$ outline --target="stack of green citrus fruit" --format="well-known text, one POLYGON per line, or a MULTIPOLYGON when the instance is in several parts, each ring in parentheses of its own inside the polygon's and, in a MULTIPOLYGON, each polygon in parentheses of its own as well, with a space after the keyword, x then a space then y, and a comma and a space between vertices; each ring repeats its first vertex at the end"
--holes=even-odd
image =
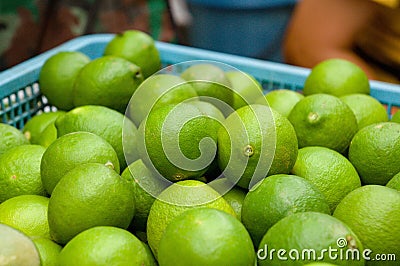
POLYGON ((227 65, 207 61, 180 63, 179 74, 161 70, 161 59, 154 40, 143 32, 132 30, 116 35, 108 44, 102 56, 93 60, 79 52, 64 51, 50 56, 41 69, 39 83, 43 93, 58 111, 50 113, 38 113, 20 130, 0 123, 0 265, 190 265, 381 265, 397 265, 400 261, 400 126, 397 113, 390 121, 385 107, 370 95, 369 81, 362 70, 350 62, 340 59, 326 60, 313 68, 305 81, 303 91, 275 90, 264 95, 261 84, 255 77, 227 65))

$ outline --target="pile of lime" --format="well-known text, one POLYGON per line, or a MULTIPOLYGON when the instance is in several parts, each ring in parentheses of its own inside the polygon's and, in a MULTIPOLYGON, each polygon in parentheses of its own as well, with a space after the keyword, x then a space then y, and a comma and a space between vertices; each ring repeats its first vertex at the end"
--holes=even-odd
POLYGON ((129 30, 115 36, 107 45, 102 56, 92 59, 77 51, 63 51, 50 56, 41 69, 39 79, 40 90, 57 111, 37 113, 21 130, 5 124, 0 125, 0 265, 284 265, 399 265, 400 258, 400 112, 391 118, 383 105, 370 95, 370 85, 365 73, 354 64, 342 59, 329 59, 315 66, 307 77, 303 91, 280 89, 265 93, 259 81, 253 76, 225 64, 208 61, 191 61, 162 69, 161 57, 154 40, 143 31, 129 30))

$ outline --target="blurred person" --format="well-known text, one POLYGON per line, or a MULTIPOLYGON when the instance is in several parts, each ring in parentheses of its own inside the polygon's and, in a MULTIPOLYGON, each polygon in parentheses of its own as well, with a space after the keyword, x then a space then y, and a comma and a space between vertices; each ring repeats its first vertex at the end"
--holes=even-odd
POLYGON ((366 73, 368 77, 372 79, 396 83, 400 83, 400 0, 303 0, 298 2, 287 29, 284 44, 285 63, 311 68, 321 61, 330 58, 341 58, 346 59, 360 66, 366 73))
POLYGON ((176 38, 170 14, 167 0, 41 0, 0 0, 0 71, 19 63, 71 39, 82 35, 94 33, 116 33, 131 29, 137 29, 148 33, 156 40, 171 42, 176 38))

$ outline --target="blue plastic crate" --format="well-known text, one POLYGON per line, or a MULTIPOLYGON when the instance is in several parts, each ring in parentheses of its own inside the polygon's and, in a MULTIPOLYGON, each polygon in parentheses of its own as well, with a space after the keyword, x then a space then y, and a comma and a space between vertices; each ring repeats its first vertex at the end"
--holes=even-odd
MULTIPOLYGON (((52 55, 61 51, 79 51, 84 53, 93 59, 101 56, 105 47, 114 35, 110 34, 95 34, 76 38, 42 54, 0 73, 0 121, 14 126, 21 129, 27 121, 38 112, 45 111, 49 111, 55 108, 50 106, 45 97, 41 94, 38 79, 40 70, 45 61, 52 55)), ((166 43, 157 42, 157 46, 160 52, 162 62, 164 66, 175 64, 186 61, 195 60, 211 60, 223 63, 228 64, 252 75, 261 83, 266 93, 267 91, 284 88, 294 90, 301 90, 305 80, 310 71, 309 69, 255 59, 238 56, 189 47, 166 43)), ((371 95, 388 106, 388 113, 390 113, 393 107, 400 107, 400 86, 393 84, 375 81, 371 81, 371 95)))

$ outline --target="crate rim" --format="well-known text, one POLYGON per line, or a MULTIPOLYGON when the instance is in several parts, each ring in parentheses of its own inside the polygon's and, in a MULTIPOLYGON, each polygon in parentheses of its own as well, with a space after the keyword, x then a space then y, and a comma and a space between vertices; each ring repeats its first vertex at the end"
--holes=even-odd
MULTIPOLYGON (((38 80, 38 71, 47 59, 58 52, 65 51, 74 51, 91 44, 98 42, 109 42, 116 34, 107 33, 105 34, 92 34, 80 36, 65 42, 53 48, 14 66, 1 72, 0 73, 0 88, 9 88, 17 80, 20 87, 26 86, 38 80)), ((199 60, 203 59, 216 61, 232 65, 236 67, 266 68, 276 72, 292 72, 291 74, 302 76, 308 73, 309 69, 294 66, 289 69, 288 65, 257 59, 235 55, 182 45, 163 42, 159 41, 155 41, 156 47, 163 50, 165 54, 175 54, 178 49, 180 55, 187 58, 187 61, 194 60, 199 60)), ((0 90, 0 98, 4 97, 0 90)))
MULTIPOLYGON (((161 57, 172 57, 179 53, 180 58, 188 59, 185 61, 200 60, 210 60, 223 63, 228 64, 245 72, 247 71, 251 72, 258 71, 258 72, 269 71, 281 76, 290 75, 290 81, 287 83, 295 83, 302 86, 311 69, 302 67, 253 58, 219 52, 182 45, 156 41, 156 47, 162 50, 161 57)), ((102 34, 92 34, 80 36, 70 40, 60 45, 10 68, 0 72, 0 100, 8 95, 10 91, 15 89, 16 87, 21 88, 31 85, 38 80, 40 68, 48 58, 58 52, 63 51, 74 51, 97 42, 108 42, 116 35, 111 33, 102 34)), ((370 80, 371 92, 371 96, 380 98, 384 102, 390 102, 394 100, 396 105, 400 105, 400 99, 393 99, 393 94, 400 94, 400 85, 380 81, 370 80)))

